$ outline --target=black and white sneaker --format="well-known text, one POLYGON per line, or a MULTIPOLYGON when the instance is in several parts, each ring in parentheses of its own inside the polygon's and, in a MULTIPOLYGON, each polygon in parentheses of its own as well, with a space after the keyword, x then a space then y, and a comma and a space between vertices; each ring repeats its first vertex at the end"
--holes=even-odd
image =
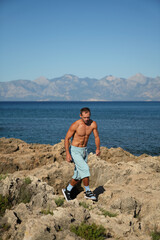
POLYGON ((71 200, 72 200, 71 195, 70 197, 71 191, 68 191, 67 188, 66 189, 62 189, 62 192, 67 202, 71 200))
POLYGON ((96 201, 96 197, 93 193, 92 191, 86 191, 85 194, 85 198, 90 199, 94 201, 96 201))

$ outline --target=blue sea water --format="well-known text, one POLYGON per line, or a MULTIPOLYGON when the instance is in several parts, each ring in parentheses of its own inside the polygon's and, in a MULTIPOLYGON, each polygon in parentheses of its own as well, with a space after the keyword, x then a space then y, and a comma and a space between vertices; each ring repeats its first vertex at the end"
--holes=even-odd
MULTIPOLYGON (((129 152, 135 155, 139 155, 146 153, 153 156, 160 155, 160 102, 0 102, 0 137, 13 138, 18 138, 30 143, 37 143, 54 145, 64 139, 70 125, 79 118, 79 110, 83 107, 89 107, 91 110, 91 119, 95 120, 98 125, 98 129, 101 141, 101 146, 105 146, 109 148, 114 147, 120 147, 129 152)), ((89 151, 95 152, 94 136, 91 134, 88 144, 89 151)))

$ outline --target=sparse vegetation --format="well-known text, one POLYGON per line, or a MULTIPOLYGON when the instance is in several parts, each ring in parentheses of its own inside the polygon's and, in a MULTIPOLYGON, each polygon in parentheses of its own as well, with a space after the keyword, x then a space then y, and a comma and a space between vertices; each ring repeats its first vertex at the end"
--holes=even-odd
POLYGON ((30 178, 28 177, 27 176, 24 180, 25 184, 28 185, 32 182, 30 178))
POLYGON ((157 232, 155 229, 155 231, 151 233, 152 240, 160 240, 160 232, 157 232))
POLYGON ((61 197, 55 199, 56 206, 57 205, 59 207, 63 205, 64 203, 64 198, 59 198, 61 197))
POLYGON ((90 206, 86 203, 84 202, 79 202, 79 206, 81 206, 87 209, 89 209, 90 206))
POLYGON ((30 184, 30 182, 28 178, 26 179, 28 180, 24 180, 24 181, 19 187, 19 193, 17 197, 15 198, 16 197, 11 195, 9 196, 4 196, 0 194, 0 216, 3 216, 5 212, 6 209, 10 209, 13 205, 21 203, 29 203, 31 199, 32 195, 31 191, 28 187, 28 184, 30 184))
POLYGON ((100 208, 100 209, 102 213, 105 217, 107 216, 112 217, 116 217, 118 215, 116 213, 112 213, 108 211, 103 209, 104 208, 100 208))
POLYGON ((12 205, 11 204, 9 200, 9 197, 5 196, 4 196, 0 194, 0 216, 3 216, 5 212, 6 209, 10 209, 12 205))
POLYGON ((50 207, 46 209, 42 209, 41 212, 42 214, 46 215, 51 214, 49 215, 53 215, 53 210, 51 213, 50 207))
POLYGON ((25 204, 30 202, 32 196, 31 191, 31 190, 27 188, 28 184, 29 184, 28 181, 27 179, 27 184, 25 180, 24 182, 20 187, 19 193, 17 201, 18 204, 22 202, 22 203, 26 203, 25 204))
POLYGON ((0 174, 0 181, 6 178, 7 176, 7 174, 0 174))
POLYGON ((91 205, 86 203, 87 202, 82 201, 84 202, 79 202, 79 206, 81 206, 85 208, 85 209, 92 210, 93 209, 91 205))
MULTIPOLYGON (((1 221, 0 222, 0 240, 2 240, 2 238, 3 234, 9 230, 11 226, 11 225, 6 222, 3 220, 1 221)), ((11 239, 7 237, 7 238, 4 239, 11 239)))
POLYGON ((0 225, 0 231, 3 232, 8 231, 11 226, 9 225, 11 224, 5 223, 1 224, 0 225))
POLYGON ((72 225, 71 224, 70 231, 75 233, 76 235, 81 237, 87 240, 104 240, 106 238, 105 229, 104 227, 100 225, 101 226, 97 226, 94 222, 92 225, 87 224, 84 222, 82 222, 79 226, 72 225))

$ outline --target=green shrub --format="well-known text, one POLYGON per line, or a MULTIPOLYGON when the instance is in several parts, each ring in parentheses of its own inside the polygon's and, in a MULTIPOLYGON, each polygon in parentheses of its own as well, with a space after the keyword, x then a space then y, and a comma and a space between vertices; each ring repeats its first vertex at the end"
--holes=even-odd
POLYGON ((106 217, 107 216, 112 217, 116 217, 118 215, 116 213, 112 213, 101 208, 100 211, 101 209, 102 214, 106 217))
POLYGON ((4 196, 0 194, 0 216, 3 216, 5 212, 6 209, 10 209, 12 205, 11 204, 9 200, 9 197, 5 196, 4 196))
POLYGON ((7 218, 2 216, 0 218, 0 240, 4 239, 7 240, 7 239, 11 239, 11 237, 10 233, 8 233, 9 230, 11 226, 7 221, 7 218), (5 238, 3 236, 5 233, 5 238))
POLYGON ((80 206, 81 206, 87 209, 89 208, 89 205, 84 202, 80 202, 79 205, 80 206))
POLYGON ((6 178, 7 176, 7 174, 0 174, 0 181, 6 178))
POLYGON ((2 223, 4 224, 0 224, 0 231, 1 233, 7 231, 8 231, 11 226, 11 225, 7 223, 2 223))
POLYGON ((70 231, 75 233, 76 235, 81 237, 87 240, 104 240, 106 238, 105 229, 104 227, 100 225, 101 226, 97 226, 97 225, 93 223, 92 225, 89 225, 84 222, 82 222, 79 226, 71 225, 70 227, 70 231))
POLYGON ((151 233, 152 240, 160 240, 160 232, 155 231, 151 233))
POLYGON ((32 182, 30 178, 28 177, 24 179, 24 183, 27 185, 31 183, 32 182))
POLYGON ((10 209, 14 204, 18 204, 22 202, 25 203, 29 203, 31 199, 32 195, 30 190, 27 187, 28 183, 29 185, 29 181, 28 179, 20 186, 19 190, 19 194, 17 198, 16 196, 16 199, 11 196, 4 196, 0 194, 0 216, 3 216, 5 212, 6 209, 10 209))
MULTIPOLYGON (((4 221, 5 220, 0 219, 0 240, 2 240, 2 237, 5 232, 8 232, 9 228, 10 230, 11 225, 4 221)), ((6 240, 9 239, 11 238, 7 238, 10 236, 8 235, 9 236, 5 237, 6 240)))
POLYGON ((80 202, 79 205, 80 206, 85 207, 83 208, 89 209, 90 208, 89 204, 88 204, 84 202, 80 202))
POLYGON ((20 187, 19 193, 17 201, 18 205, 20 203, 25 203, 25 204, 30 202, 32 196, 31 192, 27 187, 28 183, 26 183, 24 182, 20 187))
POLYGON ((58 207, 63 205, 64 201, 64 198, 57 198, 56 197, 55 202, 58 207))
POLYGON ((46 209, 42 209, 41 212, 42 214, 49 215, 47 214, 53 215, 53 212, 50 211, 50 208, 46 209))

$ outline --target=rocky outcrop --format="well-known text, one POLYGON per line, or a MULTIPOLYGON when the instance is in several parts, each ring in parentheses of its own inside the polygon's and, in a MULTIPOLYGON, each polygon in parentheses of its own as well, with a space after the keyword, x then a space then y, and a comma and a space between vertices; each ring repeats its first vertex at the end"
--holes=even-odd
POLYGON ((120 161, 128 162, 129 161, 135 160, 138 158, 136 157, 135 156, 119 147, 120 148, 112 148, 108 149, 107 147, 101 147, 101 159, 102 159, 108 162, 115 163, 119 162, 120 161))
POLYGON ((89 224, 95 223, 104 226, 106 230, 106 237, 103 239, 147 240, 151 240, 151 232, 154 231, 160 232, 160 206, 159 202, 160 196, 160 157, 153 157, 146 155, 136 157, 120 148, 115 149, 113 148, 109 149, 104 147, 101 148, 101 156, 99 157, 92 153, 89 154, 88 162, 91 174, 90 181, 90 185, 97 197, 97 202, 84 199, 83 183, 73 189, 72 194, 73 200, 67 203, 66 201, 60 206, 56 204, 56 199, 63 199, 61 189, 66 186, 73 174, 74 164, 65 162, 64 140, 55 145, 28 144, 18 139, 12 139, 0 138, 0 168, 1 172, 0 179, 0 194, 7 197, 10 203, 8 207, 0 218, 0 227, 3 231, 0 235, 1 239, 25 240, 62 239, 71 240, 82 239, 70 231, 70 226, 73 224, 78 225, 84 221, 89 224))
POLYGON ((7 173, 5 172, 12 173, 18 170, 30 170, 40 166, 55 162, 55 161, 59 162, 64 160, 65 159, 64 142, 63 144, 64 139, 60 144, 57 144, 53 146, 49 145, 35 144, 28 144, 21 140, 10 138, 12 139, 1 138, 0 141, 0 173, 7 173))

